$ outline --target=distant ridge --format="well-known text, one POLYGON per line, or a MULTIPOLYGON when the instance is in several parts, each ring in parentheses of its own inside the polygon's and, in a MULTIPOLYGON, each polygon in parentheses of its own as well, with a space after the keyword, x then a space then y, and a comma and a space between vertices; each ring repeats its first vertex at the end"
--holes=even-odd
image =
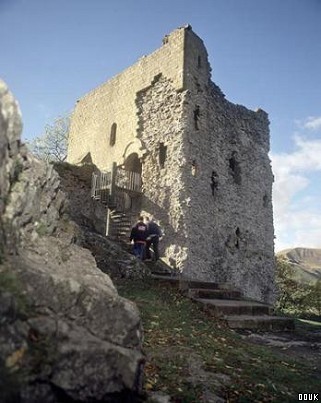
POLYGON ((321 249, 306 248, 300 247, 288 249, 281 251, 277 253, 277 257, 282 257, 288 261, 294 269, 294 275, 295 279, 301 282, 308 283, 313 283, 320 279, 321 279, 321 249))

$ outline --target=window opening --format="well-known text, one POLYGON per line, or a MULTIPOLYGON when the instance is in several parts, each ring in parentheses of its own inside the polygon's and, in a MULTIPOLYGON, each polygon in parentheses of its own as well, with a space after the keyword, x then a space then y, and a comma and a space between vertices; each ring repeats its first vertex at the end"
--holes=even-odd
POLYGON ((217 190, 218 184, 218 176, 216 172, 216 171, 213 170, 212 172, 211 179, 211 184, 212 194, 214 197, 215 193, 216 188, 217 190))
POLYGON ((167 155, 167 146, 163 144, 165 143, 160 143, 159 146, 159 162, 160 168, 164 168, 167 155))
POLYGON ((200 106, 199 108, 198 104, 194 110, 194 125, 196 130, 199 130, 199 126, 200 110, 200 106))
POLYGON ((236 184, 240 185, 241 183, 241 170, 239 164, 239 163, 236 158, 236 154, 235 150, 232 154, 231 158, 229 160, 229 167, 234 180, 236 184))
POLYGON ((109 141, 110 146, 114 146, 116 141, 116 137, 117 125, 116 123, 113 123, 111 127, 110 138, 110 143, 109 141))
POLYGON ((263 197, 263 207, 268 207, 268 203, 269 199, 266 193, 263 197))
POLYGON ((235 246, 238 250, 240 246, 240 230, 238 226, 235 232, 236 238, 235 242, 235 246))

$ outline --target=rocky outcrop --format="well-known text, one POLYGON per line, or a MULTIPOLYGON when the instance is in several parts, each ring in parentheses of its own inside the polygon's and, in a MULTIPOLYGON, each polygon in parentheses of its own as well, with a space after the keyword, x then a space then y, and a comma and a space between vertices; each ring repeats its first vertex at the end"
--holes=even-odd
POLYGON ((52 166, 34 159, 20 143, 21 121, 19 108, 4 83, 0 82, 0 236, 1 251, 0 272, 0 395, 3 402, 115 402, 137 401, 140 390, 144 358, 141 352, 142 333, 140 316, 135 305, 119 296, 110 278, 97 268, 95 260, 90 251, 79 246, 80 228, 67 214, 69 202, 61 187, 59 176, 52 166))
POLYGON ((0 259, 3 259, 4 250, 6 243, 6 237, 3 225, 2 217, 4 213, 8 199, 11 185, 18 173, 21 165, 21 161, 18 154, 20 142, 20 133, 22 128, 19 108, 18 107, 13 97, 9 92, 7 88, 4 84, 0 83, 0 97, 1 101, 0 120, 0 129, 1 133, 0 140, 0 259))

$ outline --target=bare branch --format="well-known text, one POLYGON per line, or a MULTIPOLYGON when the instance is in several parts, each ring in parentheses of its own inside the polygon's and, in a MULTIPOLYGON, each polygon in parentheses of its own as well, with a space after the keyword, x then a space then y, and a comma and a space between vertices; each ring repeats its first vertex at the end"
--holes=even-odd
POLYGON ((28 145, 31 150, 36 157, 42 160, 49 161, 59 161, 61 162, 65 160, 67 156, 67 146, 69 131, 70 120, 70 116, 68 115, 66 116, 62 116, 55 119, 52 125, 46 125, 44 133, 40 136, 33 139, 28 145))

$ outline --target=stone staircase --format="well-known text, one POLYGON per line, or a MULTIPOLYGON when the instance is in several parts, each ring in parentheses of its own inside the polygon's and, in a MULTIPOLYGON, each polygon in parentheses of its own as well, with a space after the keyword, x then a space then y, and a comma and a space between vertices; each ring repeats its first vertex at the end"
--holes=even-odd
POLYGON ((230 328, 238 330, 245 329, 259 331, 270 331, 274 332, 281 331, 290 331, 294 330, 294 323, 293 319, 289 318, 273 316, 273 306, 256 301, 245 299, 240 291, 232 288, 227 284, 220 284, 211 282, 197 281, 188 281, 176 275, 168 269, 167 272, 164 268, 165 263, 158 263, 155 265, 147 263, 153 273, 152 278, 159 283, 179 289, 189 298, 199 305, 209 314, 220 319, 226 323, 230 328))
POLYGON ((128 239, 131 228, 134 222, 133 215, 137 216, 137 208, 133 208, 133 199, 139 199, 142 194, 142 188, 141 175, 137 172, 127 170, 117 166, 116 162, 113 162, 111 171, 100 171, 96 170, 92 172, 91 183, 91 198, 105 205, 107 209, 106 235, 116 241, 120 241, 125 238, 128 239))
POLYGON ((129 235, 131 230, 133 217, 132 216, 132 215, 127 213, 123 211, 115 210, 111 210, 110 213, 110 236, 113 237, 121 239, 125 238, 128 240, 129 235))

